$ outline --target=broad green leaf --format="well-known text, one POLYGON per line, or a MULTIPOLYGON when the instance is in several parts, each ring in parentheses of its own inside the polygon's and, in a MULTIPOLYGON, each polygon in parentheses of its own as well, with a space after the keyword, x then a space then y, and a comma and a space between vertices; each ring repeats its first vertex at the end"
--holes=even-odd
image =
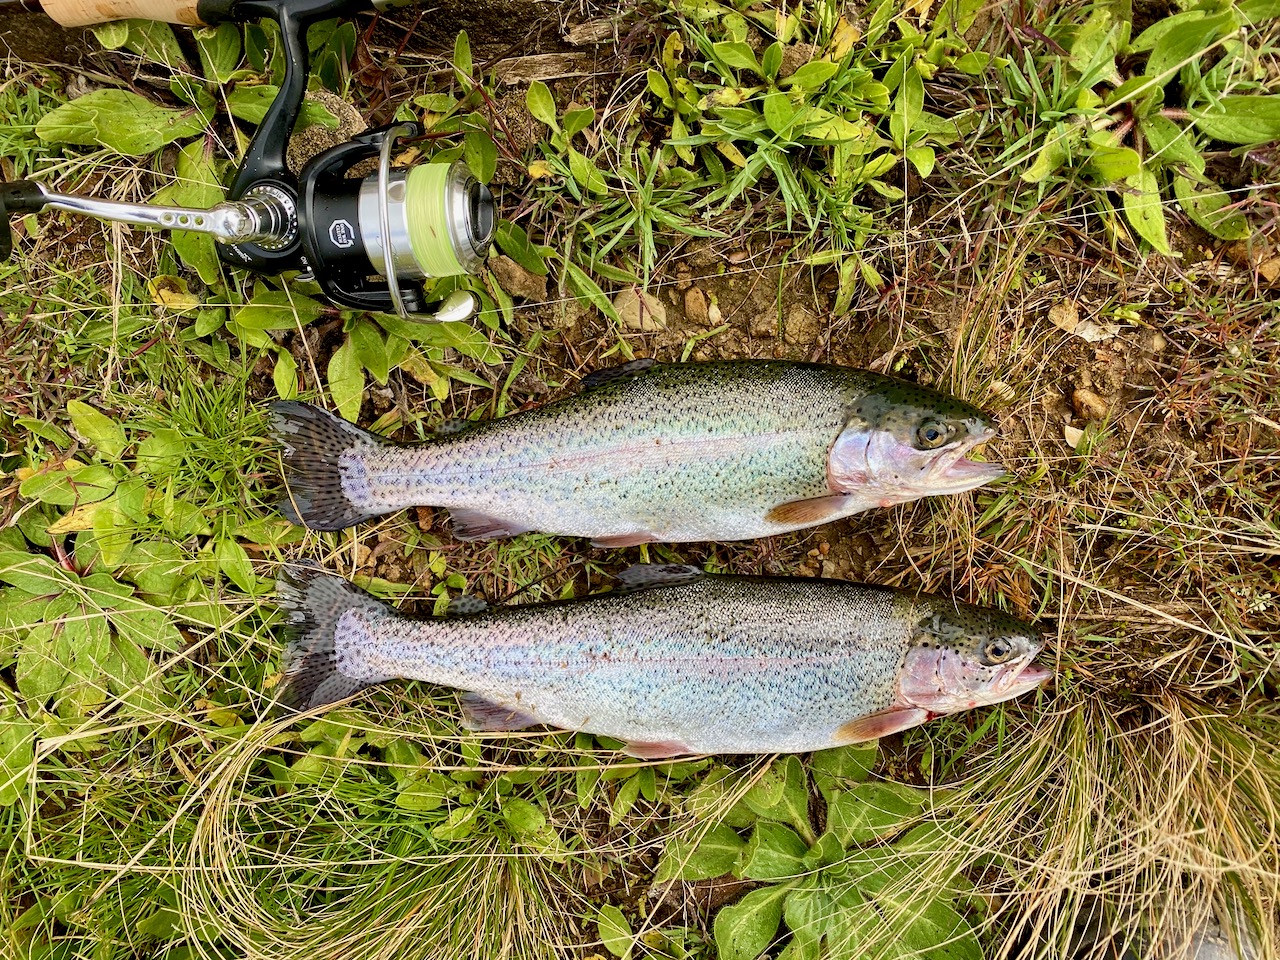
POLYGON ((1228 96, 1221 99, 1216 107, 1190 111, 1195 125, 1208 136, 1224 142, 1249 145, 1280 139, 1280 95, 1260 96, 1228 96))
POLYGON ((1166 224, 1157 176, 1151 169, 1144 167, 1125 181, 1131 189, 1123 194, 1123 204, 1126 217, 1137 233, 1159 252, 1166 255, 1172 254, 1166 231, 1166 224))
POLYGON ((671 95, 670 87, 664 75, 659 70, 649 69, 646 76, 646 83, 649 90, 661 101, 668 106, 674 106, 674 101, 671 95))
POLYGON ((811 833, 808 815, 808 785, 803 766, 798 757, 790 755, 775 761, 743 797, 743 804, 762 818, 790 823, 802 833, 811 833))
POLYGON ((119 20, 106 23, 91 25, 90 29, 103 48, 109 50, 116 50, 122 48, 128 38, 131 20, 119 20))
POLYGON ((880 908, 887 911, 889 921, 897 927, 901 944, 909 955, 926 957, 930 960, 982 960, 983 954, 973 928, 944 900, 940 898, 927 903, 905 902, 886 904, 880 908))
POLYGON ((1108 184, 1125 181, 1139 173, 1142 168, 1142 161, 1140 156, 1133 148, 1094 144, 1089 157, 1089 166, 1101 183, 1108 184))
POLYGON ((798 111, 791 103, 786 94, 775 90, 765 96, 763 104, 763 115, 770 128, 778 135, 784 137, 788 136, 798 111))
POLYGON ((23 793, 28 777, 32 770, 34 751, 35 725, 29 721, 6 687, 0 687, 0 808, 13 805, 23 793))
POLYGON ((1147 143, 1145 162, 1162 166, 1173 163, 1184 164, 1197 173, 1204 173, 1205 162, 1197 147, 1191 129, 1181 127, 1168 118, 1157 115, 1143 117, 1139 122, 1139 129, 1147 143))
POLYGON ((1201 192, 1192 181, 1177 174, 1173 178, 1174 193, 1183 211, 1198 225, 1212 235, 1223 240, 1242 240, 1248 238, 1250 230, 1247 220, 1238 209, 1230 208, 1231 196, 1217 187, 1201 192))
POLYGON ((1237 29, 1238 21, 1236 14, 1229 10, 1216 15, 1181 23, 1161 36, 1154 45, 1144 71, 1147 76, 1162 78, 1202 55, 1215 41, 1237 29))
POLYGON ((530 86, 526 96, 526 105, 531 115, 554 131, 559 132, 559 125, 557 121, 554 99, 547 85, 539 80, 535 80, 530 86))
POLYGON ((1266 20, 1280 17, 1280 0, 1242 0, 1235 6, 1245 22, 1253 24, 1261 24, 1266 20))
POLYGON ((61 658, 59 640, 65 625, 60 621, 36 623, 23 639, 18 654, 14 671, 19 692, 29 700, 40 703, 58 695, 68 675, 70 664, 61 658))
POLYGON ((567 141, 586 128, 595 120, 596 112, 593 108, 578 108, 567 110, 562 118, 565 137, 567 141))
POLYGON ((112 461, 120 458, 128 444, 126 434, 120 425, 93 407, 78 400, 70 400, 67 404, 67 411, 74 429, 83 441, 97 448, 98 452, 112 461))
POLYGON ((472 53, 467 32, 463 30, 458 33, 455 41, 453 59, 455 71, 461 80, 465 82, 470 82, 474 71, 474 67, 472 53))
POLYGON ((797 87, 807 92, 817 91, 836 75, 840 68, 838 63, 826 61, 811 61, 801 65, 791 74, 781 80, 781 85, 791 87, 797 87))
POLYGON ((775 41, 765 50, 761 64, 761 73, 769 80, 775 79, 780 69, 783 58, 783 47, 780 41, 775 41))
POLYGON ((492 138, 488 133, 478 130, 472 130, 467 132, 464 138, 464 155, 466 164, 479 182, 488 184, 496 172, 497 156, 497 148, 492 138))
POLYGON ((597 928, 604 946, 614 957, 626 957, 631 951, 634 938, 630 925, 619 908, 611 904, 606 904, 600 907, 597 916, 597 928))
MULTIPOLYGON (((239 83, 229 92, 225 94, 226 107, 235 118, 249 123, 260 124, 279 93, 279 88, 273 84, 255 84, 239 83)), ((303 102, 299 115, 298 130, 308 126, 321 125, 334 130, 338 125, 338 119, 317 100, 308 99, 303 102)))
POLYGON ((324 312, 325 308, 320 302, 305 296, 284 290, 275 290, 260 288, 255 293, 249 303, 237 310, 232 318, 232 322, 248 330, 291 330, 314 321, 324 312))
POLYGON ((358 419, 365 385, 364 371, 360 363, 351 340, 347 338, 331 357, 327 369, 327 380, 330 394, 341 415, 350 422, 358 419))
POLYGON ((19 494, 24 497, 59 506, 73 506, 77 504, 97 502, 111 495, 116 485, 115 475, 107 467, 96 464, 85 465, 74 461, 65 461, 57 466, 46 465, 19 484, 19 494))
POLYGON ((358 361, 373 377, 378 384, 385 384, 389 376, 391 366, 386 342, 376 325, 367 320, 359 320, 351 329, 349 337, 358 361))
MULTIPOLYGON (((185 643, 180 632, 167 611, 149 606, 139 601, 129 604, 123 604, 109 612, 110 621, 120 636, 144 648, 170 653, 175 653, 182 649, 185 643)), ((224 552, 228 568, 235 570, 236 576, 247 577, 246 582, 253 586, 252 570, 241 548, 240 555, 232 556, 230 552, 224 552)))
POLYGON ((295 399, 299 393, 297 363, 288 351, 282 349, 277 353, 276 362, 273 369, 273 382, 277 395, 280 399, 287 400, 295 399))
POLYGON ((93 91, 55 109, 40 119, 36 126, 36 134, 42 141, 107 147, 125 155, 144 156, 177 139, 194 136, 204 131, 210 118, 193 109, 179 110, 161 106, 129 91, 114 89, 93 91))
POLYGON ((548 826, 546 815, 538 806, 526 800, 518 798, 510 798, 504 801, 502 808, 502 815, 512 833, 517 836, 536 834, 548 826))
POLYGON ((814 754, 809 765, 814 783, 829 804, 836 793, 866 780, 878 757, 878 743, 874 742, 855 744, 820 751, 814 754))
POLYGON ((720 960, 755 960, 771 943, 781 922, 783 902, 789 887, 778 885, 755 890, 747 894, 736 903, 721 909, 714 921, 714 937, 720 960))
POLYGON ((234 23, 223 23, 214 28, 198 28, 193 31, 205 78, 219 84, 225 84, 233 80, 241 58, 241 46, 240 31, 234 23))
POLYGON ((588 158, 570 146, 568 150, 568 158, 570 170, 575 180, 584 188, 598 195, 608 194, 608 186, 602 174, 588 158))
POLYGON ((921 177, 926 178, 930 175, 934 167, 936 156, 934 148, 930 146, 921 145, 905 148, 904 155, 907 160, 912 163, 921 177))
POLYGON ((894 113, 891 118, 890 127, 896 145, 900 148, 905 146, 923 111, 924 94, 923 79, 916 63, 906 68, 894 105, 894 113))
POLYGON ((162 65, 174 70, 187 70, 186 58, 171 26, 158 20, 130 19, 129 24, 128 36, 123 46, 145 60, 162 65))
POLYGON ((1031 183, 1042 183, 1064 166, 1070 158, 1072 145, 1080 136, 1079 130, 1074 127, 1068 129, 1061 124, 1048 136, 1035 156, 1035 160, 1029 168, 1021 174, 1021 180, 1031 183))
POLYGON ((891 782, 864 782, 836 796, 828 810, 828 827, 846 848, 853 844, 864 845, 894 834, 919 815, 927 800, 923 791, 891 782))
POLYGON ((244 548, 236 541, 228 537, 223 537, 216 540, 214 551, 219 570, 241 590, 247 593, 252 593, 256 584, 256 579, 253 573, 251 562, 244 548))
POLYGON ((721 823, 712 828, 696 843, 673 838, 669 840, 660 862, 657 874, 659 880, 679 879, 685 881, 705 880, 725 875, 735 867, 747 844, 729 825, 721 823))
POLYGON ((740 70, 745 69, 760 73, 761 69, 753 51, 749 45, 744 42, 734 41, 720 41, 712 44, 713 56, 731 69, 740 70))
POLYGON ((742 878, 763 881, 777 881, 795 878, 804 873, 806 869, 803 860, 807 847, 806 843, 790 828, 779 823, 762 820, 756 825, 746 851, 743 855, 740 874, 742 878))
POLYGON ((500 250, 536 276, 546 276, 548 272, 547 264, 536 248, 530 241, 525 231, 519 224, 504 219, 499 221, 495 234, 495 240, 500 250))

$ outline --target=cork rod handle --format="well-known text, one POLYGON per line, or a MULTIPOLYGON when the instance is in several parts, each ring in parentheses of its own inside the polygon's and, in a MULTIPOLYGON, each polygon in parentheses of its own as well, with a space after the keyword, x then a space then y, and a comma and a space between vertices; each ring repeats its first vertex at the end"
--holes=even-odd
POLYGON ((192 26, 202 25, 197 8, 197 0, 40 0, 44 12, 63 27, 87 26, 127 18, 139 18, 192 26))

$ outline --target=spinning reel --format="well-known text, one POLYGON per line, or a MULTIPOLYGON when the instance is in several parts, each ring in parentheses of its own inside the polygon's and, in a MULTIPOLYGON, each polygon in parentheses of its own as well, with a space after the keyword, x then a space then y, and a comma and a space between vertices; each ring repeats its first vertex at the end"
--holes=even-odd
MULTIPOLYGON (((368 131, 313 158, 295 178, 286 165, 286 146, 302 106, 310 64, 305 34, 311 23, 371 8, 364 0, 176 0, 176 6, 161 0, 41 0, 17 0, 25 9, 42 9, 65 28, 133 17, 197 26, 269 18, 279 24, 285 61, 284 78, 229 187, 227 200, 207 209, 126 203, 57 193, 30 179, 0 184, 0 259, 7 259, 13 250, 9 215, 62 209, 108 221, 205 233, 215 238, 220 259, 231 266, 269 275, 293 270, 317 282, 330 302, 359 310, 395 313, 406 319, 433 321, 466 319, 478 306, 472 294, 459 291, 437 304, 427 304, 422 280, 476 272, 486 256, 496 225, 493 197, 463 164, 423 164, 392 170, 389 162, 396 143, 424 133, 417 123, 399 123, 368 131), (376 157, 378 170, 361 179, 346 176, 353 166, 376 157)), ((382 10, 397 4, 374 0, 373 7, 382 10)))

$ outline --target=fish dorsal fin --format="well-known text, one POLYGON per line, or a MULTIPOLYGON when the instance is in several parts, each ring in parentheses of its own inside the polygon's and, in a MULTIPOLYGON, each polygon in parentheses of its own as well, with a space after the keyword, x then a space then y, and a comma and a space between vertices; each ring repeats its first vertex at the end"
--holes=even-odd
POLYGON ((474 422, 465 419, 455 418, 447 419, 436 425, 433 429, 433 434, 438 437, 446 437, 456 435, 464 432, 474 427, 474 422))
POLYGON ((692 565, 672 564, 637 564, 623 570, 616 576, 619 583, 618 592, 632 592, 693 582, 707 575, 701 568, 692 565))
POLYGON ((461 595, 451 599, 444 614, 450 617, 461 617, 473 615, 489 611, 492 607, 487 601, 480 597, 472 595, 461 595))
POLYGON ((650 369, 658 363, 657 359, 649 358, 639 358, 623 364, 592 371, 582 378, 581 387, 583 391, 590 390, 608 384, 635 377, 650 369))

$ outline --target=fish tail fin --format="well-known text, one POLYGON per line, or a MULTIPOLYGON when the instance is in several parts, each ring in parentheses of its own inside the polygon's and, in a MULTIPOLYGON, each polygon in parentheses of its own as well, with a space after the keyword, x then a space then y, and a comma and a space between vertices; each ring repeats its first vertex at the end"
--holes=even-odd
POLYGON ((390 445, 382 439, 316 406, 296 401, 279 401, 271 405, 272 431, 283 448, 287 495, 279 505, 280 512, 292 522, 319 531, 341 530, 377 516, 383 511, 373 511, 351 499, 343 482, 342 459, 348 453, 374 452, 390 445))
MULTIPOLYGON (((394 610, 342 578, 309 568, 293 568, 277 582, 278 604, 289 615, 286 630, 287 645, 283 661, 283 678, 275 697, 275 705, 294 711, 310 710, 347 698, 367 686, 392 679, 388 676, 351 675, 343 670, 352 667, 349 652, 338 652, 337 633, 342 615, 353 608, 382 615, 394 610)), ((362 639, 347 632, 363 630, 358 623, 344 626, 343 646, 348 647, 362 639)))

